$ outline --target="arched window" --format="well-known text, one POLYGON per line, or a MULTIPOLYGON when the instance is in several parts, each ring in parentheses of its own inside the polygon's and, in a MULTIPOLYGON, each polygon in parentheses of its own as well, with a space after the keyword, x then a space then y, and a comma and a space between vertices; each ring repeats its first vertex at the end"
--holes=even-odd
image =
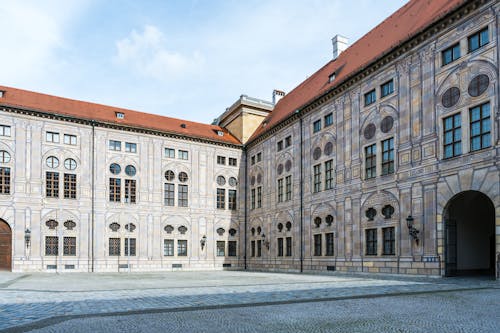
POLYGON ((11 156, 7 151, 3 150, 1 151, 0 152, 0 163, 9 163, 11 159, 11 156))

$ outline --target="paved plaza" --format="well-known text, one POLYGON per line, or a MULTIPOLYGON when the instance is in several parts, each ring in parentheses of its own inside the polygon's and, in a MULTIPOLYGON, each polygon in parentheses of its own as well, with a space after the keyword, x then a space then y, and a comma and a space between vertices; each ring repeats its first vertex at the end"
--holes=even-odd
POLYGON ((500 283, 485 279, 441 279, 383 276, 333 274, 329 275, 287 274, 232 271, 215 272, 121 273, 94 274, 82 273, 62 274, 34 273, 28 274, 0 273, 0 330, 19 332, 32 330, 46 332, 131 332, 144 331, 265 332, 311 331, 326 332, 379 331, 411 332, 458 331, 499 332, 500 328, 498 312, 500 305, 500 283))

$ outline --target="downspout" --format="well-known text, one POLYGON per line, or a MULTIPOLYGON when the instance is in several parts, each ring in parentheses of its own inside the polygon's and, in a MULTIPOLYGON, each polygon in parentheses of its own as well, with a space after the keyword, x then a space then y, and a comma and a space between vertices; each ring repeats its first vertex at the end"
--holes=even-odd
POLYGON ((91 159, 91 188, 92 186, 91 193, 91 272, 94 272, 94 242, 95 234, 94 236, 95 224, 95 121, 91 121, 92 130, 91 159))
POLYGON ((303 188, 303 165, 304 161, 303 152, 303 120, 300 114, 300 110, 296 110, 295 113, 299 115, 300 123, 300 272, 303 272, 304 251, 303 226, 303 188))
POLYGON ((245 183, 244 192, 244 269, 247 270, 247 199, 247 191, 248 193, 247 186, 247 152, 246 146, 243 148, 244 152, 245 159, 244 170, 244 185, 245 183))

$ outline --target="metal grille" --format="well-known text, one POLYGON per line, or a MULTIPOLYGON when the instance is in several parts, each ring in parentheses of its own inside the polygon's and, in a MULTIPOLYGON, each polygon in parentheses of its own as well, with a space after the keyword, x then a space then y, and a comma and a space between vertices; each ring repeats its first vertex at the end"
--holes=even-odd
POLYGON ((369 123, 365 128, 363 133, 366 140, 369 140, 373 138, 375 134, 376 130, 376 126, 372 123, 369 123))
POLYGON ((120 256, 120 238, 109 238, 109 256, 120 256))
POLYGON ((479 96, 485 92, 489 85, 489 78, 486 74, 481 74, 472 79, 468 87, 468 92, 470 96, 475 97, 479 96))
POLYGON ((173 232, 174 228, 172 225, 168 225, 164 227, 164 230, 169 234, 171 234, 173 232))
POLYGON ((171 181, 174 180, 175 176, 175 173, 171 170, 167 170, 165 173, 165 178, 167 181, 171 181))
POLYGON ((47 221, 46 222, 46 226, 50 229, 54 229, 58 226, 58 222, 55 220, 51 219, 47 221))
POLYGON ((63 225, 64 225, 64 228, 65 226, 67 230, 72 230, 76 227, 76 223, 74 221, 70 220, 66 221, 65 221, 63 225))
POLYGON ((385 116, 381 122, 381 130, 383 133, 387 133, 393 128, 394 120, 392 116, 385 116))
POLYGON ((46 236, 45 239, 45 255, 50 256, 57 256, 58 254, 58 237, 56 236, 46 236))
POLYGON ((120 228, 120 224, 119 224, 115 222, 114 222, 109 225, 109 226, 112 231, 115 232, 120 228))
POLYGON ((455 87, 450 87, 452 88, 447 89, 443 95, 442 96, 442 103, 444 107, 448 108, 454 106, 459 100, 460 96, 460 92, 459 88, 455 87))
POLYGON ((63 254, 69 256, 75 256, 76 254, 76 237, 64 237, 63 240, 63 254))
POLYGON ((225 233, 225 229, 223 228, 218 228, 216 231, 219 236, 221 236, 225 233))

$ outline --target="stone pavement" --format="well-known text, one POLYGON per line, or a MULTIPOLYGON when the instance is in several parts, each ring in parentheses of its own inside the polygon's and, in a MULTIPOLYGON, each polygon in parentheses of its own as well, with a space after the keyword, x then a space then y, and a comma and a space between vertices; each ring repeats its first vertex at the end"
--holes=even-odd
POLYGON ((190 309, 217 309, 234 306, 269 305, 325 301, 332 300, 379 297, 386 295, 396 295, 434 293, 438 291, 500 289, 500 284, 496 281, 481 279, 448 279, 414 278, 404 276, 390 277, 363 275, 349 275, 337 274, 325 275, 289 274, 231 271, 207 272, 126 273, 77 273, 65 274, 43 273, 24 274, 0 273, 0 330, 23 331, 31 328, 43 326, 43 320, 54 318, 59 321, 80 316, 141 313, 167 310, 174 311, 190 309))

